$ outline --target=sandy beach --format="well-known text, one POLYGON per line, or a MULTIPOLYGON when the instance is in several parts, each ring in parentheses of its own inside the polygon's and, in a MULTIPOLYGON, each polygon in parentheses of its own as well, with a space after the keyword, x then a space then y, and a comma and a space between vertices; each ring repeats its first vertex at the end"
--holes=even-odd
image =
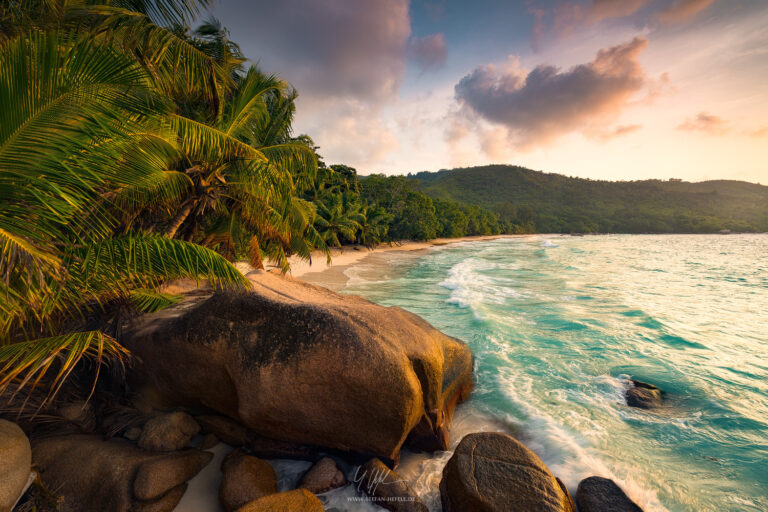
POLYGON ((359 245, 351 245, 332 249, 331 254, 332 260, 329 265, 323 252, 317 251, 313 254, 311 262, 295 256, 290 258, 291 269, 288 275, 335 290, 338 290, 344 286, 348 279, 345 271, 352 266, 370 262, 370 258, 394 252, 407 252, 417 255, 431 248, 464 242, 485 241, 503 238, 524 238, 532 235, 490 235, 486 236, 471 236, 459 238, 440 238, 429 241, 406 241, 395 244, 381 244, 373 250, 359 245))

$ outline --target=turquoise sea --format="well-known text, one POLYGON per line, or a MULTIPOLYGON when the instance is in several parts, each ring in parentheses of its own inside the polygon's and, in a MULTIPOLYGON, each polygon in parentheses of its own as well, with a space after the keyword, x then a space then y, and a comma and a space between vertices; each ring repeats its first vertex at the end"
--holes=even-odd
MULTIPOLYGON (((341 292, 358 294, 380 304, 401 306, 421 316, 446 333, 467 341, 476 357, 476 389, 468 402, 457 411, 452 434, 454 441, 469 430, 505 430, 527 443, 574 492, 580 479, 595 474, 614 478, 646 511, 768 511, 768 235, 568 236, 539 236, 457 244, 436 248, 420 254, 381 253, 346 271, 351 280, 341 292), (622 397, 632 377, 652 383, 666 391, 666 407, 655 412, 629 408, 622 397)), ((437 510, 436 487, 447 453, 429 456, 406 453, 400 468, 437 510)))

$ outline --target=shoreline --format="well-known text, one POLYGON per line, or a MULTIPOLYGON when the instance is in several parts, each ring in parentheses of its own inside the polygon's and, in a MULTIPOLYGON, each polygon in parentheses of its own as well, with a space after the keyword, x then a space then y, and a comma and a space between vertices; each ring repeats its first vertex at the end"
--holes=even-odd
POLYGON ((427 241, 405 241, 398 244, 380 244, 375 248, 371 249, 358 245, 350 245, 331 249, 332 262, 327 264, 323 252, 315 251, 312 256, 312 262, 293 256, 289 258, 291 269, 287 275, 296 278, 337 291, 344 287, 350 278, 345 273, 348 269, 361 264, 373 257, 394 253, 409 253, 414 256, 424 253, 429 249, 462 243, 489 241, 500 239, 525 238, 537 235, 523 234, 507 234, 503 235, 492 235, 470 236, 458 238, 440 238, 427 241))

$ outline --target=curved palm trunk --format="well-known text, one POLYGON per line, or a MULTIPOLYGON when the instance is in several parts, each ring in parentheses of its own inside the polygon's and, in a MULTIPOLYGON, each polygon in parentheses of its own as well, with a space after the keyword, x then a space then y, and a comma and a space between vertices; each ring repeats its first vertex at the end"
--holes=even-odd
POLYGON ((178 212, 167 229, 165 233, 167 237, 172 238, 174 237, 176 233, 183 223, 189 216, 191 212, 194 205, 194 201, 190 201, 185 204, 182 207, 178 212))

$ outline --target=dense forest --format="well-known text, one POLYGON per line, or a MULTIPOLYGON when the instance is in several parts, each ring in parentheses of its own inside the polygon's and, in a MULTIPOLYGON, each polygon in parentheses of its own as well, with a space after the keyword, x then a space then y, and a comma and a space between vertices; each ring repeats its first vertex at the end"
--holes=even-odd
POLYGON ((515 166, 492 165, 480 167, 417 173, 408 177, 418 183, 418 188, 436 201, 458 200, 493 210, 502 226, 517 225, 527 231, 565 233, 575 232, 626 233, 715 233, 725 229, 735 232, 768 232, 768 187, 740 181, 718 180, 693 183, 679 180, 599 181, 541 172, 515 166))

